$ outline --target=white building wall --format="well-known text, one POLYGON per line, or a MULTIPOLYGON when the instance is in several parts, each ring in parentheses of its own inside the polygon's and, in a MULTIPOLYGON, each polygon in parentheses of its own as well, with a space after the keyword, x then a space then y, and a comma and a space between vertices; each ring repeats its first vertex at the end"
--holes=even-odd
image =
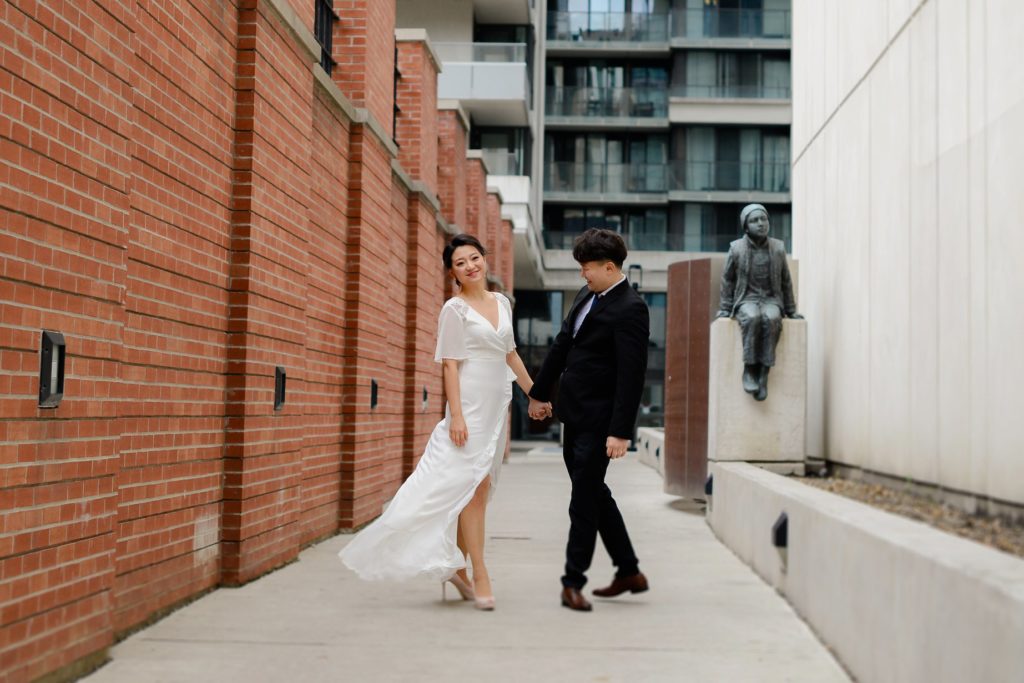
POLYGON ((794 256, 801 261, 800 303, 809 320, 809 453, 845 463, 1005 501, 1024 503, 1024 413, 1020 410, 1024 375, 1024 188, 1020 167, 1024 149, 1024 3, 1011 0, 793 0, 793 196, 794 256))

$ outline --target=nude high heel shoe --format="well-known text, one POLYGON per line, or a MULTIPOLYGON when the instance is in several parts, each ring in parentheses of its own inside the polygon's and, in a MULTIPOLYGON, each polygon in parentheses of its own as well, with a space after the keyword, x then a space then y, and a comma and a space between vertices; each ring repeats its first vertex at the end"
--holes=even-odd
POLYGON ((446 598, 446 587, 449 582, 454 586, 459 593, 463 601, 475 600, 475 595, 473 589, 457 575, 453 575, 448 581, 442 583, 442 597, 444 601, 446 598))
POLYGON ((475 597, 474 604, 476 609, 484 611, 494 611, 496 602, 494 596, 488 596, 484 597, 475 597))

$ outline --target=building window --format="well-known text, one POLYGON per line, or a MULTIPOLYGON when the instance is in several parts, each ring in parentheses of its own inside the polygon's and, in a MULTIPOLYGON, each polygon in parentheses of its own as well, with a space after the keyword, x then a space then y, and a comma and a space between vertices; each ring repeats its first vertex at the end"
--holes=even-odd
POLYGON ((338 18, 333 8, 333 0, 315 0, 315 20, 314 29, 315 37, 321 48, 321 55, 320 64, 327 73, 331 74, 335 62, 332 57, 332 47, 333 27, 338 18))

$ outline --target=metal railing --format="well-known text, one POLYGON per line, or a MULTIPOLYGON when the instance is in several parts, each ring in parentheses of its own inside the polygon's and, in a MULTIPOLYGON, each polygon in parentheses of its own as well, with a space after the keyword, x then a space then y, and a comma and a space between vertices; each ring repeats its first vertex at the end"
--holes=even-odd
POLYGON ((722 191, 788 192, 790 188, 790 166, 788 162, 690 161, 673 161, 665 163, 617 163, 551 162, 545 165, 544 186, 545 192, 616 194, 664 193, 672 190, 705 192, 722 191))
MULTIPOLYGON (((685 235, 667 233, 663 230, 652 230, 650 231, 628 231, 622 234, 628 250, 653 251, 684 251, 685 235)), ((573 243, 580 233, 565 231, 553 231, 544 229, 542 234, 544 239, 545 247, 551 249, 572 249, 573 243)), ((734 234, 731 239, 736 239, 734 234)))
POLYGON ((506 63, 527 62, 527 48, 525 43, 474 43, 438 42, 432 44, 442 62, 483 62, 506 63))
POLYGON ((521 165, 517 154, 506 150, 492 149, 482 149, 481 152, 489 173, 493 175, 522 175, 521 165))
POLYGON ((552 192, 609 194, 614 193, 662 193, 667 192, 671 170, 667 164, 619 163, 602 164, 571 162, 551 162, 545 165, 544 190, 552 192))
POLYGON ((791 88, 787 86, 768 86, 760 84, 748 85, 744 84, 732 85, 717 85, 684 84, 673 86, 670 90, 671 97, 678 97, 716 99, 771 99, 788 100, 791 96, 791 88))
POLYGON ((671 161, 670 189, 685 191, 737 191, 788 192, 790 188, 790 163, 786 162, 694 161, 671 161))
POLYGON ((786 39, 791 37, 791 12, 787 10, 742 9, 708 6, 703 8, 674 10, 671 16, 672 36, 679 38, 760 38, 786 39))
POLYGON ((551 116, 584 116, 617 117, 662 118, 667 117, 668 107, 668 90, 663 87, 606 88, 573 86, 547 87, 545 106, 545 114, 551 116))
POLYGON ((669 14, 657 14, 607 12, 548 12, 547 40, 573 41, 626 42, 664 42, 668 40, 669 32, 669 14))

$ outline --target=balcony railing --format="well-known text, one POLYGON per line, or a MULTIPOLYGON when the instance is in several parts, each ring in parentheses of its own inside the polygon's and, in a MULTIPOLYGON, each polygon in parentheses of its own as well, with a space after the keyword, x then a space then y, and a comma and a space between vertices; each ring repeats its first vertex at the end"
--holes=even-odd
POLYGON ((787 10, 773 10, 726 8, 708 6, 703 8, 674 10, 672 14, 672 36, 676 38, 756 38, 787 39, 791 37, 791 12, 787 10))
POLYGON ((685 84, 672 87, 670 93, 672 97, 716 99, 770 99, 789 100, 791 95, 790 86, 746 85, 711 85, 685 84))
POLYGON ((544 188, 545 192, 608 194, 664 193, 669 191, 720 192, 789 192, 790 167, 789 162, 673 161, 666 163, 625 164, 621 163, 606 164, 571 162, 552 162, 545 165, 544 188))
POLYGON ((670 174, 670 167, 664 163, 654 164, 597 164, 570 162, 551 162, 545 167, 544 190, 552 192, 608 194, 639 193, 667 193, 670 174))
POLYGON ((489 173, 493 175, 522 175, 521 165, 519 160, 519 156, 514 152, 509 152, 505 150, 493 149, 483 149, 482 154, 489 173))
POLYGON ((463 43, 440 42, 432 44, 442 62, 490 62, 503 63, 526 62, 527 50, 525 43, 463 43))
MULTIPOLYGON (((670 234, 660 230, 642 232, 627 232, 622 234, 628 250, 653 251, 685 251, 685 234, 670 234)), ((558 231, 545 230, 543 232, 545 247, 551 249, 572 249, 574 240, 579 236, 580 232, 558 231)), ((735 239, 735 233, 730 238, 735 239)))
POLYGON ((686 161, 672 161, 671 165, 670 190, 707 192, 718 191, 790 192, 790 162, 686 161))
POLYGON ((549 12, 547 39, 551 40, 581 42, 586 41, 611 42, 667 42, 669 34, 669 14, 626 13, 616 12, 549 12))
POLYGON ((607 88, 568 86, 561 87, 548 87, 545 105, 545 114, 549 116, 578 116, 660 118, 667 117, 667 89, 663 87, 607 88))

